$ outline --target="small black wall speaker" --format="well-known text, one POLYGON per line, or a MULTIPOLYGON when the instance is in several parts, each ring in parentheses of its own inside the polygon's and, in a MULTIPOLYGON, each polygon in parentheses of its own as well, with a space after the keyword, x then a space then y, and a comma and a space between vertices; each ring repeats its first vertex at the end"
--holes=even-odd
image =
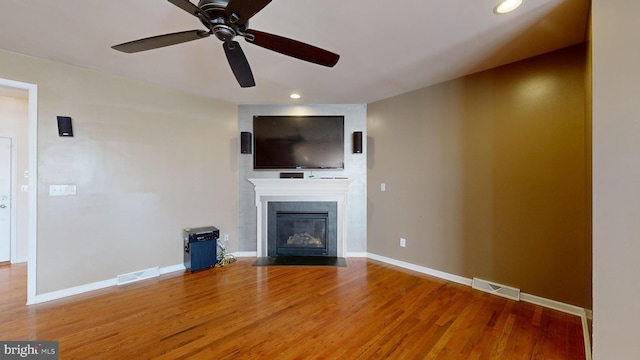
POLYGON ((73 137, 73 133, 72 126, 71 117, 63 116, 57 116, 57 117, 59 136, 64 137, 73 137))
POLYGON ((358 154, 363 153, 363 148, 362 139, 363 133, 359 131, 355 132, 353 132, 353 153, 357 153, 358 154))
POLYGON ((241 153, 244 154, 251 154, 252 152, 252 134, 249 132, 241 132, 240 141, 241 139, 241 153))

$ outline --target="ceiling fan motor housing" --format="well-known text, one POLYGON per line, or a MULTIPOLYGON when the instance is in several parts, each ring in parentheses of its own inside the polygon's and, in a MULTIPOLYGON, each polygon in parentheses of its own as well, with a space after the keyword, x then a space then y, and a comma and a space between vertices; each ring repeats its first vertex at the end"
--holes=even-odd
POLYGON ((198 5, 198 6, 209 18, 200 17, 201 22, 221 41, 229 42, 232 41, 235 36, 243 34, 248 25, 248 21, 243 24, 238 24, 233 21, 238 19, 233 13, 229 19, 224 12, 230 0, 201 0, 198 5))

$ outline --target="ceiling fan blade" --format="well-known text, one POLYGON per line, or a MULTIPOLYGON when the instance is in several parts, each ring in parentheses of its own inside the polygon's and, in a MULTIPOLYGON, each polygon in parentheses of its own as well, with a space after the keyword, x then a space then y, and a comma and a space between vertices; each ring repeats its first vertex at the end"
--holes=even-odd
POLYGON ((225 15, 230 18, 232 23, 244 24, 252 17, 261 10, 273 0, 229 0, 225 10, 225 15))
POLYGON ((255 86, 255 83, 250 66, 244 53, 241 48, 239 43, 235 41, 228 42, 224 42, 223 47, 230 66, 237 80, 241 87, 251 87, 255 86))
POLYGON ((168 34, 151 37, 124 43, 112 46, 113 49, 127 53, 134 53, 163 47, 178 44, 203 38, 210 36, 209 32, 202 30, 190 30, 192 31, 187 31, 168 34))
POLYGON ((287 38, 259 31, 249 29, 245 31, 245 40, 261 47, 303 60, 329 67, 333 67, 338 62, 340 55, 331 52, 311 45, 287 38))
POLYGON ((201 16, 208 19, 209 18, 207 14, 203 12, 195 5, 188 0, 167 0, 176 6, 193 15, 196 16, 200 15, 201 16))

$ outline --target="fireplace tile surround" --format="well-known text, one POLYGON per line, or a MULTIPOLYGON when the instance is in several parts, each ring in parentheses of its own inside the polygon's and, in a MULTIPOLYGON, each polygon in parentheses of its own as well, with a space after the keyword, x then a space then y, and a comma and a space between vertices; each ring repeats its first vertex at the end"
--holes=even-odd
POLYGON ((255 201, 257 216, 257 257, 263 257, 268 256, 268 202, 337 202, 337 257, 346 257, 347 251, 347 233, 346 224, 349 187, 353 180, 344 178, 316 179, 247 179, 254 185, 255 201))

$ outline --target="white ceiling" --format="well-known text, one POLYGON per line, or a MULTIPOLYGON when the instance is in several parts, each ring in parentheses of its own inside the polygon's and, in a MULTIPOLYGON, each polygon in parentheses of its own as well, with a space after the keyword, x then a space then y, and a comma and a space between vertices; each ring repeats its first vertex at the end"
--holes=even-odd
POLYGON ((499 0, 274 0, 250 20, 249 28, 288 37, 320 47, 342 55, 334 69, 294 59, 239 40, 252 68, 256 83, 254 88, 240 88, 229 67, 220 42, 214 37, 145 52, 126 54, 110 49, 112 45, 160 34, 204 28, 196 18, 165 0, 0 0, 0 48, 11 51, 144 81, 206 97, 244 104, 329 103, 367 103, 582 42, 585 38, 590 0, 525 0, 522 6, 511 14, 497 15, 492 12, 499 0), (302 100, 289 100, 288 94, 295 91, 302 94, 302 100))

